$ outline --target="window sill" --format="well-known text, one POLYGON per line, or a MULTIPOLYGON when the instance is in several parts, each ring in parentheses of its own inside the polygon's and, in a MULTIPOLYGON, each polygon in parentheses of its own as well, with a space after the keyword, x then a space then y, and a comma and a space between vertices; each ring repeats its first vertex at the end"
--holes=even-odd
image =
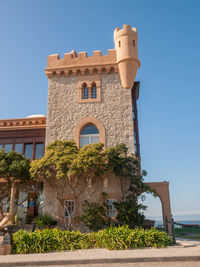
POLYGON ((94 103, 101 102, 100 96, 99 98, 91 99, 93 98, 87 99, 78 99, 78 101, 76 102, 81 103, 94 103))

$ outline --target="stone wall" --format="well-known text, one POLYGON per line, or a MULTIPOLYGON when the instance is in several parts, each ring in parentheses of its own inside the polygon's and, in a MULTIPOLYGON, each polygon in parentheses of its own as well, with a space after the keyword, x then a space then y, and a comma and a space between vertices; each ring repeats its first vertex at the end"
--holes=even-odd
POLYGON ((4 236, 0 236, 0 255, 7 255, 11 254, 11 248, 10 235, 8 233, 4 236))
MULTIPOLYGON (((69 140, 74 139, 74 129, 79 122, 85 118, 89 117, 96 118, 102 123, 105 129, 105 142, 106 147, 112 147, 120 143, 126 144, 132 154, 134 151, 134 134, 132 112, 132 107, 131 90, 123 88, 120 81, 119 75, 115 73, 103 73, 101 76, 101 101, 94 103, 78 103, 78 84, 79 76, 73 77, 55 77, 49 78, 48 103, 46 137, 46 144, 47 144, 56 140, 69 140)), ((92 187, 85 186, 84 192, 78 198, 76 205, 76 217, 78 217, 82 212, 81 204, 87 199, 92 202, 97 202, 101 200, 101 192, 108 192, 108 198, 113 199, 120 200, 121 192, 119 179, 115 177, 109 176, 105 184, 101 178, 92 181, 92 187)), ((43 197, 44 195, 44 207, 43 212, 48 213, 60 220, 63 215, 59 203, 56 199, 57 190, 55 186, 49 185, 46 183, 44 186, 43 197)), ((69 200, 73 198, 73 194, 70 189, 66 186, 63 192, 63 199, 69 200)), ((83 182, 80 181, 80 188, 83 182)), ((81 76, 82 81, 84 76, 81 76)), ((86 80, 89 77, 85 76, 86 80)), ((63 184, 62 191, 64 186, 63 184)))
MULTIPOLYGON (((64 200, 75 200, 75 213, 73 217, 78 218, 82 214, 83 208, 82 210, 82 205, 86 199, 88 202, 98 202, 103 200, 102 193, 107 193, 107 199, 114 199, 118 201, 121 199, 121 189, 120 182, 119 178, 112 175, 107 175, 107 182, 101 177, 97 177, 92 179, 92 183, 90 188, 85 179, 80 180, 75 193, 70 188, 64 181, 60 181, 60 185, 56 184, 55 183, 53 187, 51 184, 47 183, 44 184, 44 192, 43 190, 44 197, 44 201, 43 214, 50 214, 62 224, 63 222, 62 218, 63 216, 63 212, 60 204, 56 197, 58 192, 59 197, 64 200)), ((123 185, 126 189, 128 186, 128 181, 123 185)), ((78 222, 77 218, 73 223, 78 222)))
POLYGON ((101 75, 101 102, 97 103, 77 103, 78 95, 78 90, 77 85, 78 81, 78 77, 64 77, 56 78, 58 77, 49 78, 48 103, 46 137, 46 145, 56 139, 61 140, 67 140, 74 139, 74 128, 80 120, 86 117, 94 117, 100 120, 104 125, 106 133, 106 147, 112 147, 119 143, 125 143, 129 148, 131 153, 134 153, 134 142, 133 125, 132 114, 131 91, 130 89, 123 89, 121 85, 119 75, 115 73, 105 74, 107 73, 101 75))

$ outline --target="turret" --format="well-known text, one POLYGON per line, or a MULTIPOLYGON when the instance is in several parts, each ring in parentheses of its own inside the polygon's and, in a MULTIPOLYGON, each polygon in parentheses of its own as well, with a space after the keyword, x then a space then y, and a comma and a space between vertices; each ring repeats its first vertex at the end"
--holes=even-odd
POLYGON ((140 61, 138 60, 137 41, 137 33, 136 28, 131 29, 131 25, 125 25, 124 24, 123 29, 120 30, 120 28, 116 28, 114 32, 114 38, 115 48, 117 56, 117 62, 118 64, 121 81, 123 88, 132 88, 133 86, 137 71, 140 65, 140 61))

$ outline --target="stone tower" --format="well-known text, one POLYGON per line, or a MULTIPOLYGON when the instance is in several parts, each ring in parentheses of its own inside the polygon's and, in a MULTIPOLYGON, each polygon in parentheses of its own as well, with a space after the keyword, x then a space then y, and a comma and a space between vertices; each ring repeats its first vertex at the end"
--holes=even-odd
POLYGON ((45 71, 49 81, 48 96, 47 126, 46 133, 46 144, 55 140, 55 139, 64 140, 74 139, 79 147, 80 145, 80 138, 81 132, 85 125, 92 124, 99 130, 99 141, 104 143, 105 147, 109 147, 114 146, 118 143, 125 143, 128 147, 131 153, 135 152, 134 128, 132 112, 133 110, 133 102, 132 91, 137 70, 140 64, 137 53, 137 32, 135 28, 131 29, 130 25, 124 25, 122 29, 117 28, 114 32, 115 49, 108 50, 108 55, 101 55, 101 51, 94 51, 92 56, 88 58, 86 52, 77 53, 73 51, 64 55, 64 58, 60 59, 58 54, 48 56, 47 67, 45 71), (128 88, 131 90, 124 90, 128 88))
MULTIPOLYGON (((137 112, 136 101, 138 97, 139 83, 134 83, 137 70, 140 64, 138 60, 137 51, 137 32, 128 25, 124 25, 122 29, 117 28, 114 33, 115 49, 109 49, 107 55, 102 55, 100 51, 94 51, 92 56, 88 57, 86 52, 77 53, 73 51, 64 55, 62 59, 56 54, 48 56, 47 65, 45 72, 48 78, 48 103, 46 133, 46 145, 55 140, 70 140, 74 139, 78 147, 91 143, 101 142, 106 147, 112 147, 123 142, 129 149, 129 151, 139 157, 139 145, 137 127, 137 112)), ((95 202, 100 200, 100 194, 105 191, 111 199, 120 199, 121 190, 119 182, 113 177, 109 177, 107 182, 97 181, 92 182, 98 189, 94 196, 93 201, 95 202)), ((50 213, 59 218, 59 208, 56 199, 56 192, 54 188, 44 184, 44 213, 50 213)), ((72 200, 72 192, 65 191, 65 199, 72 200)), ((88 190, 79 200, 80 204, 87 198, 88 190)), ((78 214, 81 214, 81 206, 76 209, 78 214)))
POLYGON ((140 63, 138 59, 137 40, 137 33, 136 28, 131 29, 130 25, 125 25, 124 24, 123 29, 116 28, 114 32, 114 37, 115 47, 117 58, 117 62, 118 64, 121 81, 123 88, 130 88, 132 89, 136 75, 138 69, 140 65, 140 63))

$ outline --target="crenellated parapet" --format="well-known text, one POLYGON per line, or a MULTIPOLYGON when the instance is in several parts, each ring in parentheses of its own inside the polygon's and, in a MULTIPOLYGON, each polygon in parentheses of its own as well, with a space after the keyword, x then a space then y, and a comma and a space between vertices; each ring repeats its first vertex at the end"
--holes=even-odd
POLYGON ((12 119, 0 120, 0 131, 11 130, 32 129, 37 128, 35 129, 42 128, 46 128, 46 117, 35 117, 33 118, 28 118, 12 119))
POLYGON ((116 53, 115 49, 109 49, 107 55, 102 55, 101 51, 93 51, 93 55, 88 57, 86 52, 81 52, 77 54, 74 50, 69 53, 64 54, 64 58, 60 59, 59 54, 49 55, 47 61, 47 67, 45 70, 47 77, 50 78, 54 75, 58 76, 56 77, 66 76, 64 77, 80 75, 96 74, 100 74, 104 71, 107 73, 112 72, 110 71, 118 72, 118 66, 116 60, 116 53))
POLYGON ((114 37, 115 49, 109 49, 107 55, 102 55, 101 51, 94 51, 92 56, 87 57, 87 52, 81 52, 77 54, 76 51, 73 50, 69 53, 64 54, 64 58, 60 59, 59 55, 55 54, 48 56, 47 63, 47 68, 44 70, 48 78, 65 76, 65 77, 81 75, 82 76, 86 75, 101 74, 104 72, 108 73, 113 72, 119 73, 119 74, 123 88, 132 88, 133 86, 137 71, 140 66, 140 62, 138 58, 137 43, 137 30, 129 25, 123 25, 123 29, 116 28, 114 32, 114 37))

